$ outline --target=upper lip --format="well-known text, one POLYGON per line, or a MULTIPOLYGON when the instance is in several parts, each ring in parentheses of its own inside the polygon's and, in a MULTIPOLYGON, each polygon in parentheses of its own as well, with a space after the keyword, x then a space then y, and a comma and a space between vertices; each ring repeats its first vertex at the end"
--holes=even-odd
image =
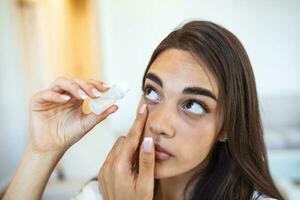
POLYGON ((162 147, 158 144, 155 144, 155 151, 156 151, 168 154, 172 156, 173 156, 173 155, 162 147))

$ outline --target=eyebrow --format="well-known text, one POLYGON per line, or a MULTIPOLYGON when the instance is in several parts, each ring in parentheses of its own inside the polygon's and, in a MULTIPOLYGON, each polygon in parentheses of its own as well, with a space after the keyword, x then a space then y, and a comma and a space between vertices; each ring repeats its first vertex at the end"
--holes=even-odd
POLYGON ((185 89, 184 87, 183 94, 203 95, 209 97, 217 101, 217 99, 215 95, 209 90, 201 87, 186 87, 185 89))
POLYGON ((161 79, 156 75, 153 73, 150 72, 146 74, 145 79, 149 79, 154 82, 158 84, 159 86, 163 88, 163 83, 161 79))
MULTIPOLYGON (((215 95, 209 90, 201 87, 187 87, 183 89, 183 94, 200 95, 206 96, 211 98, 217 101, 217 99, 215 95)), ((145 79, 148 79, 156 83, 161 87, 163 88, 163 84, 162 80, 155 74, 150 72, 145 75, 145 79)))

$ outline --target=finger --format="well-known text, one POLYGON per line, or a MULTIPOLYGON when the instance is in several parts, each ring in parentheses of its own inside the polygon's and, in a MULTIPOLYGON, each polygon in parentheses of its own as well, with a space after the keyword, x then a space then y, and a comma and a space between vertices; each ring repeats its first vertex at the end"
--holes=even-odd
POLYGON ((70 100, 71 98, 70 96, 63 94, 58 93, 50 90, 45 90, 38 93, 33 97, 33 101, 37 103, 51 102, 60 103, 64 103, 70 100))
POLYGON ((118 107, 115 105, 113 105, 111 106, 99 115, 93 114, 95 113, 84 114, 83 117, 83 124, 85 132, 86 133, 92 129, 95 126, 99 123, 107 118, 108 116, 117 111, 118 107))
POLYGON ((141 136, 142 136, 144 129, 144 128, 148 113, 146 104, 142 104, 140 107, 135 120, 128 134, 128 144, 131 145, 131 148, 128 148, 129 150, 136 151, 137 148, 139 144, 141 136))
POLYGON ((97 89, 95 85, 91 83, 78 78, 76 78, 72 80, 77 83, 84 91, 85 92, 90 96, 96 98, 100 97, 101 95, 100 91, 97 89))
POLYGON ((154 173, 155 157, 155 153, 154 149, 153 140, 151 137, 145 137, 142 144, 140 149, 139 166, 139 173, 137 183, 140 186, 145 187, 150 190, 151 190, 151 186, 152 188, 154 184, 154 173))
POLYGON ((96 86, 96 87, 100 92, 104 92, 108 90, 109 89, 109 85, 106 84, 101 81, 96 80, 92 79, 89 79, 87 82, 96 86))
POLYGON ((73 81, 63 77, 61 78, 59 78, 55 81, 54 81, 50 87, 50 89, 56 92, 62 93, 63 92, 67 92, 71 94, 76 98, 82 100, 83 100, 89 97, 88 96, 77 83, 73 81))

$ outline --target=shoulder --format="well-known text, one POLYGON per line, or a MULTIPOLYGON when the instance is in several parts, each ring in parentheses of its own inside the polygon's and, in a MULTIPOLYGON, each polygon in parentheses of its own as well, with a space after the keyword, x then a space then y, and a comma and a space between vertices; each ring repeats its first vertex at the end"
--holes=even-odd
POLYGON ((252 200, 278 200, 273 198, 267 196, 263 194, 261 194, 257 191, 254 191, 252 198, 252 200))
POLYGON ((102 200, 102 198, 101 194, 99 190, 99 186, 98 181, 90 181, 82 188, 79 194, 75 197, 70 200, 102 200))

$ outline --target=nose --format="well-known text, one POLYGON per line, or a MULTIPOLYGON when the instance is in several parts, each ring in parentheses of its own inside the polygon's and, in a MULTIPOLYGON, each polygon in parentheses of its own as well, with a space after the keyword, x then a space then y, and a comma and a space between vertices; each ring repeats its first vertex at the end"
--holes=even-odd
POLYGON ((175 117, 175 113, 173 113, 171 106, 161 105, 159 107, 152 109, 154 110, 149 111, 148 120, 150 122, 149 127, 151 133, 157 136, 161 136, 169 138, 171 138, 175 136, 175 132, 174 123, 173 121, 175 117))

